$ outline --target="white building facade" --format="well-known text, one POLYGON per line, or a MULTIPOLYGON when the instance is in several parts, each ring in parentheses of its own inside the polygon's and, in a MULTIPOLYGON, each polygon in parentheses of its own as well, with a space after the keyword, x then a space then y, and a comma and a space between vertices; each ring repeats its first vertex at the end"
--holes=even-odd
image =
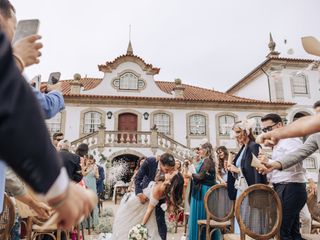
MULTIPOLYGON (((113 61, 97 66, 103 74, 103 78, 83 78, 75 75, 75 79, 62 81, 62 88, 66 106, 65 110, 52 119, 48 121, 48 126, 51 133, 62 131, 65 135, 65 139, 72 141, 74 146, 83 142, 88 143, 92 152, 98 161, 108 160, 112 161, 120 156, 126 156, 139 157, 143 155, 147 156, 160 154, 165 151, 173 153, 175 157, 181 160, 188 157, 189 149, 198 146, 203 139, 207 139, 215 146, 225 145, 228 149, 238 149, 235 141, 230 138, 231 127, 235 121, 250 118, 258 118, 270 112, 276 112, 285 118, 294 104, 289 101, 275 102, 267 99, 255 100, 260 96, 248 95, 244 94, 245 98, 212 90, 184 84, 178 79, 171 82, 155 81, 154 76, 159 73, 160 69, 148 64, 141 58, 133 54, 132 48, 130 43, 126 54, 120 56, 113 61)), ((261 127, 258 120, 255 131, 258 135, 261 131, 261 127)))
MULTIPOLYGON (((314 113, 313 108, 313 104, 320 99, 320 78, 319 63, 309 59, 284 58, 279 56, 279 53, 274 51, 275 44, 270 41, 271 46, 270 51, 265 61, 259 65, 243 78, 225 92, 241 97, 246 97, 273 102, 291 102, 296 104, 289 108, 284 112, 286 122, 289 123, 301 117, 315 114, 314 113)), ((320 156, 318 152, 309 157, 304 163, 305 168, 311 171, 317 172, 316 170, 319 166, 320 156)))

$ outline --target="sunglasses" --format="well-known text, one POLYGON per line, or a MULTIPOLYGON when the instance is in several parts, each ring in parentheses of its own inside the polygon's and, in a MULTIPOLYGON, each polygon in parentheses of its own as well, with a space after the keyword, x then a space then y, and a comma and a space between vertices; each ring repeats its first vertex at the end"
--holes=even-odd
POLYGON ((272 125, 264 128, 261 130, 265 133, 269 131, 270 131, 274 130, 272 128, 276 125, 278 124, 276 123, 272 125))

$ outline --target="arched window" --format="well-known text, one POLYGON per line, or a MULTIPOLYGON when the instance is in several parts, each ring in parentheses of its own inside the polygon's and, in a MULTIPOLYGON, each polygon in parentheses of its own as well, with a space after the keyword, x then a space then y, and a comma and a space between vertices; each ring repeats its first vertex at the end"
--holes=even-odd
POLYGON ((52 136, 54 133, 61 132, 61 115, 63 114, 59 113, 57 114, 52 118, 47 120, 46 121, 47 127, 50 134, 52 136))
POLYGON ((84 115, 84 129, 83 133, 91 133, 97 131, 99 126, 101 125, 102 121, 102 115, 101 113, 92 111, 93 112, 86 112, 84 115))
POLYGON ((189 117, 189 134, 192 135, 206 135, 206 117, 203 115, 198 114, 194 114, 189 117))
POLYGON ((170 116, 168 114, 164 113, 158 113, 153 116, 153 122, 156 126, 159 132, 163 133, 167 135, 170 135, 170 116))
POLYGON ((219 117, 219 135, 222 136, 230 136, 230 132, 235 122, 235 117, 230 115, 223 115, 219 117))
POLYGON ((263 117, 259 116, 254 116, 249 118, 250 119, 255 119, 255 126, 252 130, 253 134, 256 136, 257 136, 262 133, 261 118, 263 117))

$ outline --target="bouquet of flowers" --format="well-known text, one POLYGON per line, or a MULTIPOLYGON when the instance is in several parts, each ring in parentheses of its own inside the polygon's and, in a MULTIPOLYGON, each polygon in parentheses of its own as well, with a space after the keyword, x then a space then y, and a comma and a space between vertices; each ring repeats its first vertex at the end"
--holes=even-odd
POLYGON ((145 225, 139 224, 137 225, 135 225, 129 232, 128 239, 131 240, 147 240, 148 238, 148 231, 145 225))

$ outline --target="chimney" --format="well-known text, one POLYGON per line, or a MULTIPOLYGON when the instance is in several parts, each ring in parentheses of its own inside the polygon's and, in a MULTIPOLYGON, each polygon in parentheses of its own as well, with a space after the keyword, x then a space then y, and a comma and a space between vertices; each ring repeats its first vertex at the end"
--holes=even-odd
POLYGON ((74 75, 74 79, 75 80, 71 81, 70 86, 71 87, 70 90, 70 94, 78 94, 76 95, 80 94, 81 86, 82 88, 82 83, 80 82, 81 76, 81 75, 77 73, 75 74, 74 75))
POLYGON ((184 98, 184 91, 185 87, 182 84, 182 83, 181 79, 175 79, 175 87, 173 89, 175 98, 184 98))

